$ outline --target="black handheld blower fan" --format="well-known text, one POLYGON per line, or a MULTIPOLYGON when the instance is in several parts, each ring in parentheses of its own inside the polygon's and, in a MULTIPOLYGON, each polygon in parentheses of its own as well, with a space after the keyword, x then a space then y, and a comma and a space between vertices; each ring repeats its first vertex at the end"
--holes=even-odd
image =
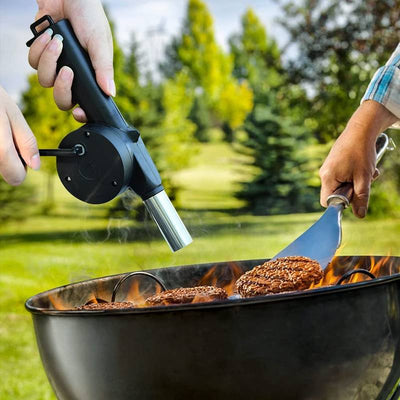
POLYGON ((66 136, 61 142, 58 149, 40 150, 41 156, 55 156, 59 178, 65 187, 73 196, 87 203, 98 204, 107 202, 130 188, 142 198, 147 209, 159 228, 172 251, 176 251, 191 243, 192 239, 163 188, 160 176, 147 150, 137 129, 127 124, 112 98, 104 94, 96 82, 95 73, 87 53, 80 45, 68 20, 64 19, 56 23, 47 14, 30 26, 35 37, 26 43, 28 47, 48 28, 47 24, 44 30, 37 31, 38 26, 47 21, 52 30, 63 37, 63 49, 57 64, 57 72, 64 66, 68 66, 75 72, 72 88, 73 99, 85 112, 89 122, 66 136))

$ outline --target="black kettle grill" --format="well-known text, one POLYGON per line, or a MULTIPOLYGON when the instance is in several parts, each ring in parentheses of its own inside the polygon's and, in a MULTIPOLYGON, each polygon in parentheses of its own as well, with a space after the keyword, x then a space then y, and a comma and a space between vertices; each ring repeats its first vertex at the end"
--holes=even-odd
POLYGON ((151 275, 168 288, 189 287, 214 281, 220 288, 231 282, 236 270, 244 272, 267 260, 248 260, 179 266, 144 271, 98 278, 53 289, 29 298, 25 306, 32 314, 37 342, 45 370, 58 399, 134 400, 205 400, 400 400, 400 257, 341 256, 333 262, 331 271, 336 278, 345 277, 352 271, 371 271, 373 265, 382 265, 375 279, 354 283, 325 286, 310 290, 247 298, 232 297, 221 301, 128 309, 88 311, 74 308, 94 301, 134 301, 134 293, 131 289, 136 283, 145 289, 151 275))
POLYGON ((41 156, 55 156, 59 178, 67 190, 78 199, 91 204, 101 204, 109 201, 130 188, 142 198, 147 209, 173 252, 191 243, 191 237, 163 188, 160 176, 143 142, 138 130, 127 124, 113 100, 110 96, 105 95, 96 82, 95 73, 88 55, 79 43, 68 20, 63 19, 56 23, 47 14, 30 26, 34 36, 27 44, 28 48, 48 27, 39 31, 38 27, 47 21, 52 30, 63 37, 63 49, 57 63, 57 72, 64 66, 69 66, 74 72, 72 91, 74 102, 78 103, 85 112, 89 122, 66 136, 61 142, 58 149, 39 150, 41 156))

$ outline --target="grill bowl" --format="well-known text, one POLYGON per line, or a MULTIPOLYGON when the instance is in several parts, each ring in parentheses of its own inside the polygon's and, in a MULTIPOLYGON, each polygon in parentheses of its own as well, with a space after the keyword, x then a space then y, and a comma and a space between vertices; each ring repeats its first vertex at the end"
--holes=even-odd
MULTIPOLYGON (((110 300, 114 286, 124 274, 95 279, 58 288, 36 295, 27 300, 26 307, 32 314, 37 341, 44 368, 59 400, 85 399, 112 400, 133 399, 203 399, 322 400, 390 399, 396 389, 400 376, 400 257, 390 257, 394 274, 368 281, 340 286, 325 287, 307 291, 217 302, 123 310, 88 311, 56 310, 52 304, 59 302, 71 308, 84 304, 93 293, 105 300, 110 300)), ((175 287, 196 285, 208 270, 213 267, 222 272, 231 266, 232 262, 217 263, 165 268, 148 271, 175 287)), ((356 263, 361 268, 368 268, 371 257, 338 257, 345 273, 356 263)), ((246 260, 233 262, 245 271, 266 260, 246 260)))

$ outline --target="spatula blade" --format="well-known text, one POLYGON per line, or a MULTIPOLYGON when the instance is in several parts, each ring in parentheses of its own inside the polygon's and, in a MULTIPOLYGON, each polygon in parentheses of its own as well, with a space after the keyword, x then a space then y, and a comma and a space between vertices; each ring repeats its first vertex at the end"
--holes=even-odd
POLYGON ((313 224, 310 228, 284 249, 276 255, 273 259, 290 256, 304 256, 319 262, 322 268, 325 269, 332 259, 341 242, 341 218, 344 207, 342 204, 331 204, 317 222, 313 224))

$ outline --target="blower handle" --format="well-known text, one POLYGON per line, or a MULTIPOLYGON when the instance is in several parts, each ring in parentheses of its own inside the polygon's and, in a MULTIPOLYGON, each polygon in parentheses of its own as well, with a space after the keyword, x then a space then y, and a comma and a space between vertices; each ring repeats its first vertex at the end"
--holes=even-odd
POLYGON ((80 44, 74 32, 70 23, 67 19, 63 19, 55 23, 51 17, 47 15, 34 22, 30 27, 35 37, 26 43, 28 47, 32 44, 34 40, 50 27, 54 34, 60 34, 63 38, 63 48, 60 56, 57 62, 57 74, 64 65, 70 67, 74 73, 74 77, 72 87, 72 92, 73 102, 76 102, 85 112, 89 122, 109 125, 121 129, 127 129, 128 125, 111 97, 107 95, 101 90, 96 81, 95 72, 87 52, 83 48, 80 44), (49 25, 38 32, 36 28, 47 21, 49 25))

